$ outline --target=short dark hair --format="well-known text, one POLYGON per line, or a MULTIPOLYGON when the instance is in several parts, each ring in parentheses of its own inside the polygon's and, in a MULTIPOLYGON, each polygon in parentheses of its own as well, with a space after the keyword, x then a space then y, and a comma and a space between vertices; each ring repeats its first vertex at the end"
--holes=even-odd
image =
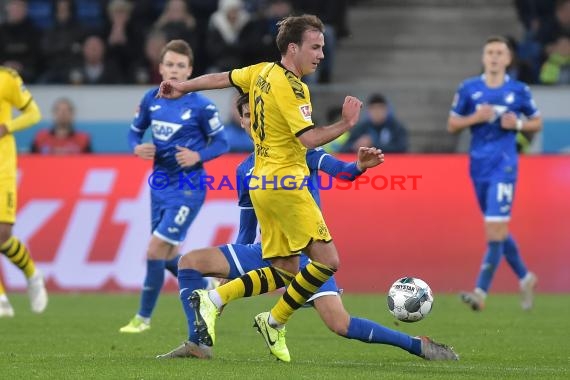
POLYGON ((385 96, 383 94, 379 93, 374 93, 370 95, 367 101, 367 103, 368 105, 373 104, 387 104, 387 100, 385 96))
POLYGON ((486 39, 485 46, 488 44, 496 42, 500 42, 505 44, 510 50, 511 45, 506 37, 498 35, 492 35, 494 36, 490 36, 486 39))
POLYGON ((162 62, 164 56, 168 51, 172 51, 179 54, 184 55, 188 57, 190 66, 193 66, 194 58, 192 49, 189 44, 185 41, 181 39, 176 39, 168 42, 163 48, 160 55, 160 61, 162 62))
POLYGON ((277 23, 278 27, 278 33, 276 39, 276 43, 280 53, 283 55, 286 53, 289 43, 294 43, 298 45, 301 45, 304 32, 308 30, 321 31, 319 32, 324 33, 324 25, 318 17, 314 15, 309 15, 305 14, 300 16, 288 16, 277 23))
POLYGON ((236 107, 240 117, 243 117, 243 106, 249 103, 249 95, 248 93, 244 93, 240 95, 236 101, 236 107))

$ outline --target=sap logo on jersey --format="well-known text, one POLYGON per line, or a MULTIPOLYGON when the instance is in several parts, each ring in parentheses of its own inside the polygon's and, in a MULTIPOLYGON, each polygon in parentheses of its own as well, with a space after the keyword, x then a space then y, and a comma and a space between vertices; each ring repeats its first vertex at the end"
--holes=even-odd
POLYGON ((151 125, 152 130, 154 138, 161 141, 168 141, 182 126, 182 124, 173 123, 156 120, 152 120, 151 125))

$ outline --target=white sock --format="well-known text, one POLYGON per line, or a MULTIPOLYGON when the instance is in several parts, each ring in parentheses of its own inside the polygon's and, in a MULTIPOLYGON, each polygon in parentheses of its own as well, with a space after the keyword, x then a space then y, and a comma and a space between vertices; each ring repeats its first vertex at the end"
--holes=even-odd
POLYGON ((484 299, 486 298, 487 294, 485 291, 479 288, 477 288, 474 290, 474 294, 475 293, 480 296, 484 299))
POLYGON ((143 317, 138 314, 135 316, 146 324, 150 324, 151 319, 146 317, 143 317))
POLYGON ((210 299, 219 310, 224 304, 218 292, 214 289, 207 292, 210 299))
POLYGON ((269 325, 277 329, 281 329, 285 326, 282 324, 281 324, 275 320, 271 314, 270 312, 269 314, 268 321, 269 325))
POLYGON ((530 280, 531 276, 531 272, 529 270, 526 275, 521 279, 520 280, 519 282, 522 287, 526 282, 528 282, 530 280))

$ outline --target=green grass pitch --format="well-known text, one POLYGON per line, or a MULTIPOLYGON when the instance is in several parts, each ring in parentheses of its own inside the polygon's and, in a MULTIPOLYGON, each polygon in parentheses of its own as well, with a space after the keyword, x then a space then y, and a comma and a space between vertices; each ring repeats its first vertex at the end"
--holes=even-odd
POLYGON ((228 306, 218 321, 214 360, 207 361, 191 359, 159 360, 154 356, 168 351, 186 339, 186 328, 181 307, 175 294, 162 294, 152 322, 152 329, 142 334, 131 335, 119 334, 118 329, 132 317, 138 306, 138 294, 51 294, 47 311, 42 316, 30 313, 26 295, 11 293, 11 300, 17 314, 13 319, 0 319, 0 379, 318 379, 542 379, 570 379, 570 298, 566 295, 539 295, 532 312, 521 312, 516 295, 491 295, 483 312, 476 314, 460 303, 456 295, 437 295, 432 313, 424 320, 413 324, 397 324, 387 310, 385 295, 343 295, 346 308, 354 315, 375 320, 387 326, 415 335, 427 335, 454 346, 460 357, 459 362, 427 362, 395 347, 348 340, 334 335, 326 329, 314 311, 308 308, 298 311, 288 325, 287 341, 292 357, 292 363, 279 363, 270 356, 262 339, 252 327, 252 316, 269 308, 276 301, 273 295, 237 301, 228 306))

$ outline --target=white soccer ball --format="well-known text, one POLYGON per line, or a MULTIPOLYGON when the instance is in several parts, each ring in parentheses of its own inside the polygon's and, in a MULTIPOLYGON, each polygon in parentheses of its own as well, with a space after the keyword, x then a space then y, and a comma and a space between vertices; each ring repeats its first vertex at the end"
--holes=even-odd
POLYGON ((428 315, 431 310, 434 299, 432 292, 428 284, 419 278, 409 277, 405 277, 397 280, 390 288, 387 299, 388 307, 389 311, 399 320, 405 322, 416 322, 428 315))

